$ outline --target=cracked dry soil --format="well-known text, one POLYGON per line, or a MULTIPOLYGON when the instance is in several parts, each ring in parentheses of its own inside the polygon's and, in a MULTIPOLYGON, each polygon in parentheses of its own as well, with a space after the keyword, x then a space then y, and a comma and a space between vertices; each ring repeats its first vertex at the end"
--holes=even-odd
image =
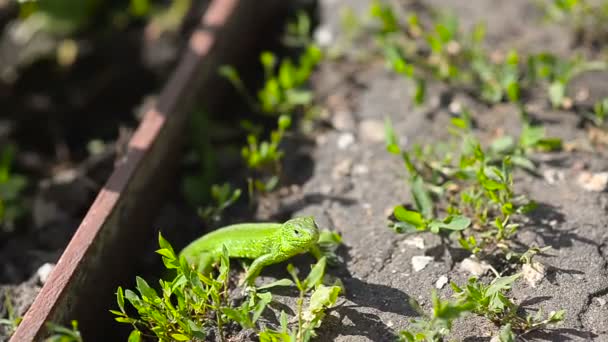
MULTIPOLYGON (((281 199, 279 207, 298 200, 303 203, 296 211, 290 210, 293 215, 314 215, 320 225, 334 229, 343 235, 344 245, 341 254, 345 262, 328 272, 341 278, 346 288, 345 300, 329 314, 319 332, 321 341, 392 341, 396 331, 405 328, 416 314, 408 305, 408 297, 416 298, 426 311, 430 309, 430 294, 441 275, 462 285, 468 277, 456 267, 465 256, 446 254, 439 238, 431 234, 420 234, 425 246, 414 244, 411 236, 397 235, 385 226, 391 208, 397 204, 411 202, 401 161, 385 151, 382 129, 383 118, 389 116, 401 141, 425 143, 447 139, 448 107, 437 104, 438 90, 430 89, 426 106, 414 107, 410 100, 411 84, 387 71, 381 61, 363 65, 340 61, 329 61, 322 64, 312 82, 317 96, 332 115, 333 129, 318 133, 312 155, 314 163, 311 177, 294 193, 281 199), (410 259, 415 256, 430 256, 434 259, 422 270, 415 272, 410 259), (306 200, 314 196, 322 200, 306 200)), ((547 170, 565 175, 551 185, 543 178, 520 172, 515 173, 515 188, 540 204, 516 237, 522 245, 552 246, 549 252, 534 259, 544 264, 547 270, 545 277, 535 289, 519 280, 510 293, 526 312, 566 309, 566 320, 558 327, 525 335, 526 340, 549 341, 608 341, 608 198, 606 192, 586 192, 575 181, 582 165, 591 171, 607 171, 608 167, 605 150, 537 154, 532 158, 538 162, 540 175, 547 170)), ((465 29, 477 21, 487 23, 489 46, 499 49, 513 47, 525 52, 548 50, 561 55, 568 52, 567 33, 560 26, 542 24, 529 1, 494 1, 437 0, 430 3, 443 10, 449 9, 458 15, 465 29)), ((518 134, 520 124, 515 107, 505 104, 488 107, 457 93, 456 99, 470 108, 478 124, 477 134, 487 141, 500 126, 508 134, 518 134)), ((548 134, 569 141, 586 138, 586 132, 576 127, 579 120, 573 112, 553 110, 543 99, 531 99, 532 117, 545 126, 548 134)), ((452 339, 462 341, 489 341, 498 328, 478 317, 468 316, 454 324, 452 339)), ((341 7, 347 4, 364 12, 368 1, 321 1, 321 24, 335 33, 339 31, 336 15, 341 7)), ((444 298, 451 296, 451 287, 445 286, 437 292, 444 298)), ((279 296, 280 300, 293 308, 294 298, 279 296)))

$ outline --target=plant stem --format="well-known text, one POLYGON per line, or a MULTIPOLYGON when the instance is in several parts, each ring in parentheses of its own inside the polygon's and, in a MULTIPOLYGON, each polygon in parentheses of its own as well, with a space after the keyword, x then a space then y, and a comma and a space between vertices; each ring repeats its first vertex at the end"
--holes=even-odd
POLYGON ((302 342, 302 325, 303 327, 302 320, 302 313, 304 297, 305 292, 302 290, 300 290, 300 295, 297 301, 297 305, 298 325, 297 342, 302 342))

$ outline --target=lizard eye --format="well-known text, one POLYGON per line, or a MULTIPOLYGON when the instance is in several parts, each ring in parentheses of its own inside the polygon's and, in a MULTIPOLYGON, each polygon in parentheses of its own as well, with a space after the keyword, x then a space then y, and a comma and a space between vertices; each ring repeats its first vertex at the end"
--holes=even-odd
POLYGON ((296 236, 300 236, 300 231, 298 229, 294 229, 294 233, 296 236))

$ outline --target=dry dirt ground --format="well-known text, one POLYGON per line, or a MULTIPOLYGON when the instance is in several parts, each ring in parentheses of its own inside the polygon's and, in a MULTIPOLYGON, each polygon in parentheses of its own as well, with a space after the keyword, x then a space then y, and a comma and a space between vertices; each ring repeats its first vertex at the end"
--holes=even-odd
MULTIPOLYGON (((441 104, 436 91, 430 90, 427 105, 414 107, 409 99, 411 84, 387 71, 382 63, 357 64, 329 61, 323 63, 314 78, 313 86, 321 104, 330 110, 333 128, 317 135, 312 154, 311 177, 281 200, 276 209, 294 215, 315 215, 320 225, 339 231, 344 238, 343 263, 328 272, 341 278, 346 288, 346 298, 326 319, 320 331, 320 341, 392 341, 396 331, 405 328, 416 314, 408 305, 408 298, 413 297, 430 311, 430 294, 441 275, 462 285, 470 275, 459 270, 460 261, 466 256, 447 253, 436 236, 431 234, 412 236, 397 235, 386 226, 390 210, 396 204, 411 203, 402 161, 385 151, 382 125, 385 117, 390 117, 402 142, 431 142, 446 138, 449 115, 446 105, 441 104), (434 261, 418 272, 413 271, 412 256, 432 256, 434 261)), ((537 259, 547 267, 547 275, 535 289, 519 280, 510 294, 528 312, 566 309, 565 322, 556 328, 526 335, 525 340, 550 341, 608 341, 608 216, 608 198, 605 192, 587 192, 576 181, 583 167, 595 172, 608 170, 608 161, 602 151, 536 154, 533 159, 539 163, 539 174, 550 173, 564 175, 551 184, 543 176, 537 177, 521 172, 515 176, 516 189, 541 204, 518 235, 517 240, 526 245, 552 246, 551 250, 537 259)), ((550 51, 563 55, 569 52, 569 34, 565 28, 540 22, 540 14, 531 1, 467 0, 434 0, 431 4, 443 10, 451 10, 458 15, 465 29, 480 20, 488 24, 488 46, 499 49, 514 48, 526 52, 550 51)), ((489 107, 463 95, 454 98, 471 109, 477 121, 479 136, 487 138, 500 126, 508 133, 516 134, 521 124, 513 106, 505 104, 489 107)), ((546 127, 548 134, 570 141, 587 138, 585 131, 576 127, 579 120, 573 112, 551 110, 545 98, 529 101, 533 118, 546 127)), ((482 319, 469 316, 455 323, 451 339, 462 341, 489 341, 498 328, 482 319)), ((364 12, 368 1, 323 0, 321 4, 321 25, 339 39, 338 11, 348 5, 364 12)), ((444 299, 451 295, 451 287, 446 286, 437 291, 444 299)), ((285 296, 281 300, 293 304, 293 297, 285 296)), ((303 168, 307 165, 287 165, 288 168, 303 168)))

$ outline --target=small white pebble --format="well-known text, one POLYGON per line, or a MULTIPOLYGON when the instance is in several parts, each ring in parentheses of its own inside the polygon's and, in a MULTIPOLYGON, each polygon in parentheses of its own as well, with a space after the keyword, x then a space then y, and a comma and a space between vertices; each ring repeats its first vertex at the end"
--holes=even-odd
POLYGON ((351 133, 343 133, 338 137, 337 144, 338 148, 342 150, 346 149, 350 146, 355 142, 355 138, 353 134, 351 133))
POLYGON ((362 164, 358 164, 353 167, 353 174, 358 175, 364 175, 369 173, 369 169, 366 165, 362 164))
POLYGON ((600 192, 604 191, 607 187, 608 183, 608 172, 593 173, 584 171, 579 174, 577 180, 578 184, 586 191, 595 192, 600 192))
POLYGON ((522 267, 522 273, 524 278, 527 282, 532 288, 536 288, 543 279, 545 275, 545 269, 544 265, 538 262, 534 262, 531 264, 526 263, 522 267))
POLYGON ((486 273, 490 269, 490 265, 485 262, 479 262, 475 257, 470 257, 463 260, 460 264, 459 269, 462 271, 469 273, 474 276, 480 276, 486 273))
POLYGON ((601 307, 605 306, 607 304, 607 300, 603 298, 599 297, 597 297, 595 298, 599 305, 601 307))
POLYGON ((52 263, 44 263, 37 271, 37 275, 39 279, 41 284, 45 284, 50 274, 56 265, 52 263))
POLYGON ((413 247, 420 249, 424 249, 425 247, 424 239, 421 237, 417 236, 415 237, 414 237, 404 240, 403 243, 408 246, 413 247))
POLYGON ((315 30, 314 35, 314 39, 317 44, 322 47, 326 47, 331 45, 334 39, 334 36, 330 28, 326 26, 320 26, 315 30))
POLYGON ((442 289, 448 282, 449 281, 447 276, 443 275, 439 277, 435 284, 435 287, 438 289, 442 289))
POLYGON ((362 140, 373 143, 379 142, 383 142, 385 139, 385 130, 384 123, 379 120, 370 119, 366 119, 359 124, 359 134, 362 140))
POLYGON ((418 272, 422 270, 428 266, 434 259, 433 257, 429 256, 413 256, 411 260, 412 265, 415 272, 418 272))

